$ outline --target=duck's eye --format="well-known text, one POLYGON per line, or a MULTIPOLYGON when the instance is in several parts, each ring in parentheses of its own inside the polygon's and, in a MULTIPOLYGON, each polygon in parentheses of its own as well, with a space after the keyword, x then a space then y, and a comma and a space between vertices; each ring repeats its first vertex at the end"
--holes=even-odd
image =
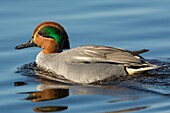
POLYGON ((48 35, 44 32, 39 32, 38 34, 44 37, 46 37, 48 35))
POLYGON ((39 32, 37 33, 43 37, 48 38, 54 38, 50 36, 46 33, 44 32, 43 32, 39 32))

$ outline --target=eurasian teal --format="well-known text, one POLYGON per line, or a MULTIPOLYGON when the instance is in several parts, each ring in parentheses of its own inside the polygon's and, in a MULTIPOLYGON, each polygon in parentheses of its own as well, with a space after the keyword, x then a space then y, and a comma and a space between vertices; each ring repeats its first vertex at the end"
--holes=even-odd
POLYGON ((29 42, 16 46, 16 49, 21 49, 34 46, 42 47, 42 51, 37 55, 36 59, 36 63, 38 67, 42 68, 47 71, 54 73, 57 76, 61 76, 70 81, 77 83, 91 83, 108 79, 108 80, 112 80, 112 78, 125 76, 143 72, 144 71, 150 70, 158 68, 158 66, 148 63, 145 59, 138 55, 140 54, 148 51, 149 50, 144 49, 137 51, 131 51, 118 48, 104 46, 88 45, 70 49, 70 45, 69 41, 68 36, 64 28, 59 24, 55 22, 43 22, 36 27, 33 33, 32 38, 29 42))

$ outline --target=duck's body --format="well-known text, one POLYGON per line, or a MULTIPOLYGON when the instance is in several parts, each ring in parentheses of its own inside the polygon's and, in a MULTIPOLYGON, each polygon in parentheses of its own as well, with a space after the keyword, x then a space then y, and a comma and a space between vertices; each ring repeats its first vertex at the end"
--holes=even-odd
POLYGON ((39 53, 36 58, 36 62, 38 66, 46 70, 47 71, 55 73, 56 75, 60 75, 69 80, 78 83, 91 83, 104 80, 108 78, 112 79, 128 75, 128 74, 132 74, 137 73, 142 71, 140 70, 136 70, 139 69, 148 70, 148 66, 151 69, 155 68, 154 66, 148 63, 143 61, 139 56, 134 56, 131 51, 131 53, 125 50, 121 49, 103 46, 83 46, 75 48, 59 53, 47 54, 45 54, 42 52, 39 53), (133 72, 128 71, 133 68, 130 67, 139 67, 133 72))
MULTIPOLYGON (((156 66, 151 64, 145 61, 138 54, 148 51, 149 50, 131 51, 125 50, 117 48, 102 46, 83 46, 71 49, 69 49, 69 44, 66 32, 64 30, 65 38, 65 42, 59 41, 63 43, 62 44, 55 42, 50 36, 49 40, 49 34, 47 33, 46 33, 43 38, 42 28, 44 29, 43 27, 48 25, 49 28, 49 26, 58 27, 59 24, 48 22, 44 22, 38 26, 34 32, 33 37, 33 41, 30 43, 35 42, 33 43, 43 48, 43 51, 38 54, 36 58, 36 60, 37 66, 42 68, 47 71, 49 71, 55 74, 56 74, 56 76, 60 75, 64 77, 64 78, 76 83, 91 83, 104 80, 108 78, 115 78, 142 72, 148 70, 154 69, 158 67, 156 66), (68 50, 61 52, 63 48, 68 50), (53 46, 49 48, 49 44, 52 44, 53 46), (44 43, 48 41, 50 42, 48 44, 44 43), (40 30, 41 31, 36 31, 36 30, 40 30), (63 44, 67 44, 65 45, 61 45, 63 44)), ((24 47, 27 43, 24 45, 17 46, 17 49, 24 48, 24 47)), ((52 35, 50 34, 51 37, 52 35)))

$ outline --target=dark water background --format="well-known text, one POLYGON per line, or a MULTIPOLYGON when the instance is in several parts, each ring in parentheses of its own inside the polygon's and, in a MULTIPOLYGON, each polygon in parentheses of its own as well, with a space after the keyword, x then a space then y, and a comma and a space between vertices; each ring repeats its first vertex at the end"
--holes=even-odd
POLYGON ((59 1, 55 0, 51 0, 47 1, 43 0, 17 0, 13 1, 7 0, 3 1, 1 0, 0 5, 0 57, 0 112, 5 113, 22 113, 45 112, 64 112, 77 113, 101 113, 105 112, 110 113, 124 113, 128 112, 139 113, 170 113, 170 50, 170 0, 116 0, 66 0, 59 1), (154 64, 163 65, 167 65, 166 69, 161 69, 152 71, 147 74, 138 75, 121 80, 117 83, 111 85, 101 86, 69 85, 38 78, 33 75, 31 69, 25 72, 18 73, 18 67, 33 61, 40 50, 39 48, 32 48, 19 51, 14 50, 15 46, 30 39, 34 28, 40 23, 47 20, 58 22, 63 25, 68 33, 72 47, 76 47, 81 45, 92 44, 114 46, 132 50, 135 50, 145 48, 150 49, 150 52, 142 55, 154 64))

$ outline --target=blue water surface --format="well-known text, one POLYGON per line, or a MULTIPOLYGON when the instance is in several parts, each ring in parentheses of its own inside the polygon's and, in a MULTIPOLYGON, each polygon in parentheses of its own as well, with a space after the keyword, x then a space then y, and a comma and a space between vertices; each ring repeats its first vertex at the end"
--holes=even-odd
POLYGON ((1 34, 0 39, 0 98, 0 112, 5 113, 23 113, 46 112, 80 113, 125 113, 129 112, 138 113, 170 113, 170 73, 169 69, 170 65, 170 19, 169 8, 170 0, 114 0, 62 0, 51 0, 47 1, 43 0, 18 0, 12 1, 8 0, 0 1, 0 30, 1 34), (39 48, 31 48, 18 51, 14 49, 16 45, 20 44, 29 40, 35 27, 43 21, 54 21, 60 23, 67 31, 72 48, 82 45, 92 44, 119 47, 131 50, 136 50, 145 48, 150 50, 150 52, 141 55, 152 62, 152 63, 160 65, 167 65, 167 69, 162 69, 151 72, 152 76, 146 74, 137 76, 120 81, 120 83, 105 86, 93 85, 69 85, 38 78, 28 72, 26 73, 19 73, 17 68, 27 63, 34 62, 36 55, 42 50, 39 48))

